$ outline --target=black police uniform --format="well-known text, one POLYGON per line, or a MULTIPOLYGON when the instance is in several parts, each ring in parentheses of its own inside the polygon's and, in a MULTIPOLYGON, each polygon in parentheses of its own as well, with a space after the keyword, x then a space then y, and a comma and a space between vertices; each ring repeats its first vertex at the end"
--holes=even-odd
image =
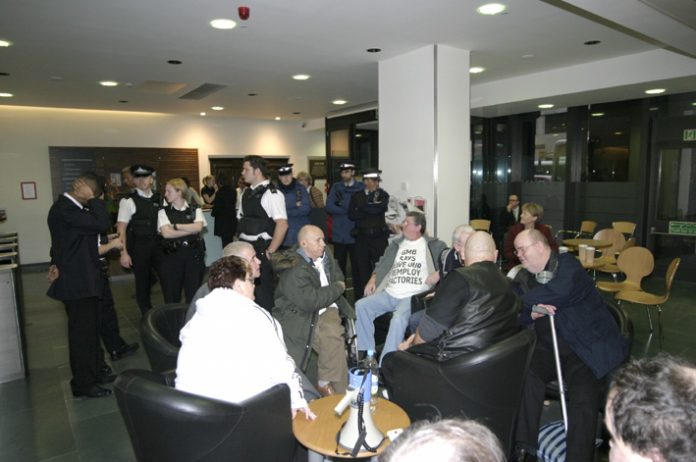
POLYGON ((157 242, 157 219, 162 200, 159 193, 155 193, 149 198, 141 196, 134 191, 129 197, 134 201, 136 210, 128 224, 127 231, 127 249, 133 263, 133 272, 135 277, 136 297, 139 308, 143 314, 152 307, 151 298, 151 287, 153 283, 153 270, 160 274, 161 249, 157 242))
MULTIPOLYGON (((200 233, 177 238, 167 238, 159 237, 162 250, 162 268, 160 272, 160 279, 165 303, 181 303, 181 292, 183 287, 186 303, 190 303, 202 282, 205 266, 204 260, 205 256, 205 249, 200 233)), ((179 224, 189 224, 195 221, 197 205, 191 204, 183 210, 177 210, 171 205, 165 206, 163 209, 172 225, 179 224)))
MULTIPOLYGON (((280 194, 272 183, 254 188, 247 188, 242 195, 242 215, 239 222, 239 232, 249 236, 253 236, 265 233, 272 237, 276 226, 275 220, 271 218, 261 204, 261 200, 267 189, 276 194, 280 194)), ((272 267, 266 255, 266 251, 272 240, 259 238, 255 241, 246 241, 254 246, 257 257, 261 263, 260 268, 261 274, 256 282, 255 291, 255 302, 270 312, 274 304, 274 283, 272 267)))
POLYGON ((389 194, 379 187, 376 191, 367 193, 367 190, 359 191, 352 195, 350 205, 348 217, 356 223, 354 230, 356 241, 355 249, 358 280, 353 283, 356 301, 364 295, 364 289, 379 259, 383 254, 388 244, 389 229, 386 224, 385 217, 389 201, 389 194))

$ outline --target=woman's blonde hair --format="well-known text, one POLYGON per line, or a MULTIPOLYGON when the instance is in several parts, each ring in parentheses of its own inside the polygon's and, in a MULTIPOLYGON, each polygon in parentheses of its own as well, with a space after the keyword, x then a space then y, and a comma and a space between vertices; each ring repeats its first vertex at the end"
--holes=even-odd
POLYGON ((183 196, 185 192, 186 192, 188 188, 185 182, 182 178, 174 178, 169 180, 166 184, 171 186, 172 187, 176 190, 182 193, 183 196))
POLYGON ((522 210, 528 212, 531 216, 537 217, 537 221, 541 221, 543 217, 544 212, 544 208, 539 204, 529 202, 531 203, 526 203, 522 206, 522 210))
POLYGON ((302 171, 298 173, 296 179, 299 181, 307 180, 308 182, 308 184, 312 185, 313 179, 312 181, 312 177, 307 173, 308 172, 302 171))

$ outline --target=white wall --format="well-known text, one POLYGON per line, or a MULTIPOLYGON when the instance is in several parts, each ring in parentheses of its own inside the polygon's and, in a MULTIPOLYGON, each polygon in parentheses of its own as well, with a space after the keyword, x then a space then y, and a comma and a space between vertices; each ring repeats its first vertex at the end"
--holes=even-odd
POLYGON ((47 262, 49 258, 50 237, 46 223, 46 215, 53 201, 48 146, 141 147, 196 148, 199 153, 199 172, 202 177, 209 174, 209 156, 258 154, 264 156, 289 156, 292 162, 304 169, 308 169, 307 156, 325 156, 324 132, 320 130, 309 132, 303 130, 299 122, 263 121, 240 119, 208 118, 147 113, 0 106, 0 209, 6 209, 8 219, 0 224, 0 233, 17 231, 20 238, 20 256, 22 264, 47 262), (38 200, 22 200, 20 186, 21 181, 33 181, 37 183, 38 200))

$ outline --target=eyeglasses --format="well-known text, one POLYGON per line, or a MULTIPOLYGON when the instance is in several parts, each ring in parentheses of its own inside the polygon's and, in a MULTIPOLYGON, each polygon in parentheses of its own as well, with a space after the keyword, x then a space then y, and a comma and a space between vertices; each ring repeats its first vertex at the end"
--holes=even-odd
POLYGON ((530 244, 529 245, 515 248, 514 252, 513 250, 514 255, 516 255, 525 254, 528 248, 536 244, 536 242, 534 242, 530 244))

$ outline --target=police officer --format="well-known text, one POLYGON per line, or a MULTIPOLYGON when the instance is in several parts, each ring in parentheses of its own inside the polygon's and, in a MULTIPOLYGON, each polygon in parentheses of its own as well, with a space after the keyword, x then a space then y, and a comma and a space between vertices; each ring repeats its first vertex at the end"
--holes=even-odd
POLYGON ((117 229, 123 245, 120 262, 123 267, 133 269, 135 280, 136 297, 139 308, 143 314, 152 307, 151 298, 151 291, 153 271, 159 272, 161 252, 160 247, 157 242, 157 219, 162 200, 160 194, 152 191, 154 168, 144 165, 132 165, 130 171, 133 178, 133 183, 136 188, 128 197, 122 199, 119 205, 119 211, 117 221, 117 229))
POLYGON ((279 189, 284 194, 286 211, 288 222, 288 229, 282 245, 283 248, 289 248, 297 243, 297 238, 299 230, 305 225, 309 224, 309 217, 311 210, 309 194, 306 188, 295 179, 292 174, 292 168, 293 164, 288 164, 278 167, 279 189))
POLYGON ((182 287, 184 291, 186 303, 190 303, 202 281, 205 268, 204 258, 205 252, 201 232, 206 223, 200 207, 195 203, 188 204, 184 197, 189 189, 183 178, 176 178, 168 181, 165 187, 165 197, 168 204, 159 211, 157 227, 161 236, 162 258, 162 267, 160 273, 160 279, 165 303, 180 303, 182 287))
POLYGON ((389 232, 385 219, 385 213, 388 207, 389 199, 389 194, 379 187, 381 170, 368 167, 363 174, 364 189, 353 194, 350 201, 348 217, 356 223, 353 233, 356 237, 355 254, 358 271, 358 279, 353 283, 355 299, 361 298, 364 294, 364 288, 372 273, 377 262, 387 248, 389 232))
MULTIPOLYGON (((348 215, 352 195, 364 189, 363 183, 354 179, 355 167, 354 162, 342 162, 340 166, 341 181, 337 182, 332 186, 327 199, 326 210, 332 217, 332 235, 331 240, 334 246, 334 255, 343 273, 346 274, 348 255, 350 256, 353 286, 359 281, 357 259, 355 252, 355 239, 352 233, 356 223, 348 215)), ((361 294, 354 297, 360 298, 361 294)))
POLYGON ((250 186, 244 190, 241 199, 239 213, 239 238, 253 245, 261 264, 261 275, 255 287, 255 302, 270 311, 274 303, 273 297, 274 285, 272 268, 269 261, 271 254, 279 249, 283 242, 288 228, 288 223, 284 195, 277 190, 268 179, 269 171, 265 160, 259 156, 251 155, 243 159, 242 177, 250 186))

